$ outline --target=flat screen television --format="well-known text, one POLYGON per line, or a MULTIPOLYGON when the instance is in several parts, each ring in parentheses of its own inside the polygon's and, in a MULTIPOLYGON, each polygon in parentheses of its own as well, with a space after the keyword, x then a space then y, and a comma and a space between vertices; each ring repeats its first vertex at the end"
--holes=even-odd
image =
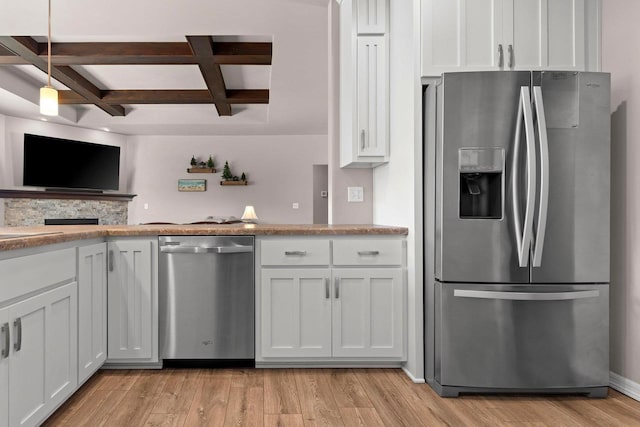
POLYGON ((120 147, 28 134, 24 134, 24 152, 23 185, 60 189, 83 190, 118 190, 119 182, 120 147))

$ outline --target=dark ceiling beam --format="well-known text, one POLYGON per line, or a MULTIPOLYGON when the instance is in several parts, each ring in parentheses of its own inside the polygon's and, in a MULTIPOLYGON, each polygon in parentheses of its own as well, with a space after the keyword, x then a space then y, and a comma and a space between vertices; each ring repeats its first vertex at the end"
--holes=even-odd
MULTIPOLYGON (((52 65, 118 65, 141 64, 198 64, 199 59, 194 56, 188 43, 184 42, 89 42, 85 43, 52 43, 52 65)), ((215 42, 214 47, 214 61, 219 64, 240 65, 270 65, 272 60, 272 44, 264 42, 215 42)), ((10 65, 31 64, 23 58, 0 46, 0 64, 10 65)), ((34 47, 41 58, 46 59, 47 51, 47 43, 37 43, 34 47)))
POLYGON ((198 57, 199 61, 199 67, 209 91, 215 102, 215 105, 219 116, 232 116, 231 106, 226 99, 226 88, 220 65, 215 63, 213 42, 211 36, 187 36, 187 40, 190 46, 194 56, 198 57))
MULTIPOLYGON (((58 81, 85 98, 93 104, 104 111, 113 116, 125 116, 125 109, 120 105, 113 105, 102 102, 100 89, 98 88, 70 67, 64 66, 51 66, 51 75, 58 81)), ((32 37, 22 37, 0 36, 0 42, 3 46, 24 59, 42 71, 47 73, 47 62, 46 57, 40 57, 41 52, 38 44, 32 37)))
MULTIPOLYGON (((210 104, 215 102, 208 90, 106 90, 101 93, 101 98, 103 102, 111 104, 210 104)), ((257 89, 259 90, 228 90, 229 95, 228 102, 231 104, 267 104, 269 101, 269 90, 257 89)), ((60 104, 84 104, 91 103, 83 97, 72 91, 59 91, 59 100, 60 104)))

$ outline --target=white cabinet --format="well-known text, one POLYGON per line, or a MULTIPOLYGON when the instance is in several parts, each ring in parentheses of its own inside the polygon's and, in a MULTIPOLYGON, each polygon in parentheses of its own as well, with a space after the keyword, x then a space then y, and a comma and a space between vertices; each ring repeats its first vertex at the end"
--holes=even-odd
POLYGON ((358 35, 367 34, 383 34, 387 32, 387 13, 388 11, 387 0, 356 0, 357 26, 357 31, 358 35))
POLYGON ((422 0, 422 76, 437 76, 444 72, 490 70, 531 70, 539 69, 584 70, 597 71, 592 60, 588 61, 586 57, 597 55, 598 46, 586 31, 599 32, 599 0, 422 0))
POLYGON ((8 374, 9 396, 8 414, 10 426, 29 426, 38 425, 55 408, 75 391, 77 383, 77 294, 76 282, 68 284, 9 306, 5 311, 8 315, 11 343, 8 358, 8 374))
POLYGON ((262 353, 263 357, 331 357, 331 316, 330 269, 287 269, 279 268, 263 270, 261 274, 261 331, 262 353))
POLYGON ((8 307, 3 309, 0 309, 0 427, 9 427, 9 356, 11 347, 9 315, 8 307))
POLYGON ((332 240, 315 238, 281 239, 274 238, 259 241, 257 298, 259 302, 260 315, 256 329, 259 333, 257 361, 277 362, 278 359, 309 361, 360 361, 375 360, 400 361, 405 359, 406 301, 404 240, 396 238, 336 238, 332 240), (295 253, 302 259, 307 253, 306 263, 325 261, 324 269, 317 264, 303 264, 305 260, 292 266, 292 261, 282 257, 281 252, 295 253), (275 265, 274 260, 281 260, 282 265, 275 265))
POLYGON ((404 307, 403 274, 401 268, 385 269, 372 269, 359 268, 343 269, 333 269, 334 284, 333 329, 333 355, 337 357, 395 357, 399 358, 403 356, 404 307))
POLYGON ((108 309, 108 362, 129 362, 134 361, 157 362, 157 278, 154 272, 157 267, 157 241, 146 239, 108 241, 108 289, 107 293, 108 309))
POLYGON ((340 167, 373 167, 389 161, 389 65, 387 17, 388 5, 387 0, 344 0, 340 7, 340 167))
POLYGON ((107 353, 107 243, 99 243, 94 245, 79 247, 78 252, 78 383, 83 383, 105 362, 107 353))

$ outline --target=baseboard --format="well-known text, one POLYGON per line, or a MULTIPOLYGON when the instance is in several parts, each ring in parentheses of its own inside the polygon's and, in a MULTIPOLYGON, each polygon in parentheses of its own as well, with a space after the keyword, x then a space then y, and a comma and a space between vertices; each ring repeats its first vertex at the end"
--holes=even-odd
POLYGON ((425 383, 425 379, 423 378, 417 378, 404 366, 403 365, 402 369, 409 378, 415 383, 425 383))
POLYGON ((640 384, 633 381, 613 372, 610 372, 610 387, 636 400, 640 401, 640 384))

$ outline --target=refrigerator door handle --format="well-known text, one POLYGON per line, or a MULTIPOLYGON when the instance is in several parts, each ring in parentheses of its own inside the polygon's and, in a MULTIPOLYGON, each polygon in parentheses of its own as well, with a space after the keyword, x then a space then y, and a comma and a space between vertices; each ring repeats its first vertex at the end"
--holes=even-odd
POLYGON ((535 234, 532 265, 534 267, 540 267, 544 244, 548 211, 549 183, 549 151, 545 113, 541 87, 539 86, 533 86, 533 101, 536 113, 538 134, 540 145, 540 169, 541 173, 540 182, 540 197, 537 220, 537 229, 535 234))
POLYGON ((595 298, 599 297, 599 290, 574 291, 560 292, 521 292, 499 291, 467 290, 468 289, 454 289, 454 297, 461 297, 483 299, 508 300, 521 301, 546 301, 573 300, 589 298, 595 298))
POLYGON ((519 266, 527 267, 532 238, 533 218, 533 208, 536 191, 536 159, 533 120, 533 114, 530 94, 528 85, 521 87, 513 151, 512 176, 512 205, 519 266), (526 143, 527 187, 524 225, 521 220, 519 202, 520 197, 519 186, 520 169, 519 164, 519 154, 521 139, 521 132, 523 121, 524 125, 526 143))

